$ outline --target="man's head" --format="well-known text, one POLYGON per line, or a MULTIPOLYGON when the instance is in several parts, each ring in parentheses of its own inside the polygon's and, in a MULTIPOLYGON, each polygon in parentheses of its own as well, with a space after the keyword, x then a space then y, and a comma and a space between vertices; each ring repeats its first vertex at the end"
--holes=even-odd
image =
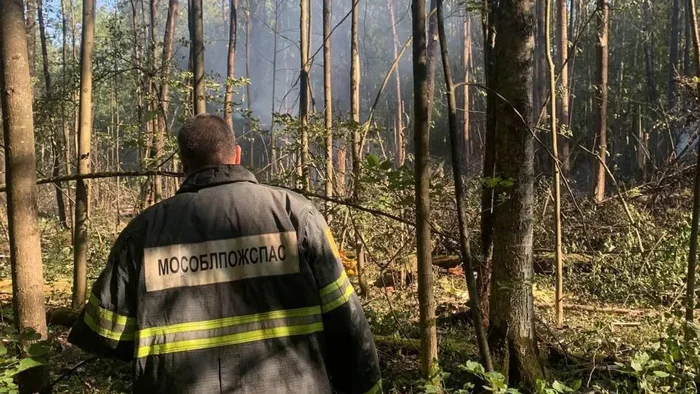
POLYGON ((187 120, 180 129, 178 136, 178 142, 183 168, 186 174, 194 172, 205 166, 235 164, 239 163, 234 134, 227 124, 221 117, 210 114, 200 114, 187 120))

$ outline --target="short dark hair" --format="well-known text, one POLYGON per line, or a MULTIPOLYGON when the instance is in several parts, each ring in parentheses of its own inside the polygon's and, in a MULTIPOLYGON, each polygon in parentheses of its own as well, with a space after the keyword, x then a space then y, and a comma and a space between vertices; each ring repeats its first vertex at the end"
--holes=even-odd
POLYGON ((181 157, 189 162, 192 167, 197 167, 221 164, 221 161, 235 154, 235 137, 232 130, 224 120, 220 117, 212 114, 202 113, 185 121, 178 134, 178 143, 181 157))

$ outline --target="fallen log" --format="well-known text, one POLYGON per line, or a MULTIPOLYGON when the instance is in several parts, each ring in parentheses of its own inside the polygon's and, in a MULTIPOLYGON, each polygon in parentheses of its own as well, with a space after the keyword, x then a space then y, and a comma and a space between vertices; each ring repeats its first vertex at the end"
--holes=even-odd
MULTIPOLYGON (((570 304, 564 304, 564 310, 569 310, 613 314, 636 315, 641 315, 654 313, 657 311, 650 309, 632 309, 612 307, 605 307, 588 305, 570 304)), ((553 308, 555 303, 536 303, 536 307, 547 308, 553 308)))

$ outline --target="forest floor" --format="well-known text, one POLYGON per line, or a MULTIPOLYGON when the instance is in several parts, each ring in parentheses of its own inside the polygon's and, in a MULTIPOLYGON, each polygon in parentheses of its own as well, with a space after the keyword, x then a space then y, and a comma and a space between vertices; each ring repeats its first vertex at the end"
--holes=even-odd
MULTIPOLYGON (((653 347, 666 337, 668 328, 679 322, 680 296, 683 292, 681 267, 684 259, 687 224, 668 212, 681 208, 668 202, 670 210, 652 211, 639 204, 633 209, 640 221, 647 220, 646 226, 666 226, 663 232, 647 231, 641 235, 645 244, 656 246, 634 251, 639 232, 629 226, 619 226, 621 206, 600 210, 585 218, 596 225, 595 237, 577 236, 578 241, 570 240, 567 248, 572 256, 565 275, 565 323, 562 329, 555 328, 553 301, 554 279, 550 269, 553 256, 537 236, 546 237, 548 224, 546 219, 536 227, 536 274, 534 290, 536 324, 541 358, 546 366, 550 381, 581 382, 585 392, 610 392, 622 386, 608 382, 628 379, 624 363, 638 356, 640 351, 653 347), (583 244, 599 248, 595 253, 583 252, 583 244), (592 219, 607 216, 609 224, 592 219), (680 230, 673 227, 671 223, 679 222, 680 230)), ((415 282, 404 286, 381 286, 379 265, 370 264, 367 272, 370 291, 362 300, 378 346, 386 393, 422 393, 419 371, 418 299, 415 282)), ((465 279, 461 269, 446 269, 435 266, 434 270, 440 364, 445 374, 445 385, 451 390, 458 389, 472 379, 462 366, 468 361, 478 361, 469 312, 465 279)), ((97 360, 66 343, 68 327, 52 324, 49 337, 51 341, 50 366, 52 380, 61 379, 53 388, 56 393, 130 393, 131 365, 112 360, 97 360)), ((72 255, 69 231, 60 228, 54 220, 44 217, 41 221, 42 245, 48 309, 70 306, 72 255)), ((89 281, 93 281, 103 267, 110 247, 126 217, 118 225, 110 206, 94 210, 92 222, 89 281)), ((0 288, 0 332, 8 332, 12 323, 11 286, 7 245, 4 241, 0 246, 0 288)), ((571 216, 569 226, 580 226, 571 216)), ((678 195, 681 200, 686 191, 680 191, 678 195)))

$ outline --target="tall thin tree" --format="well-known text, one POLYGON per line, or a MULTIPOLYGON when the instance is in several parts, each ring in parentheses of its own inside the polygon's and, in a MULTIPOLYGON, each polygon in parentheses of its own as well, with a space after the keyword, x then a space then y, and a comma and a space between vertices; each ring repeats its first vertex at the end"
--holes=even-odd
POLYGON ((300 127, 299 132, 300 154, 301 176, 301 187, 305 190, 310 191, 309 164, 309 144, 308 129, 309 113, 309 71, 310 67, 309 58, 309 43, 308 39, 309 19, 309 0, 300 0, 300 61, 301 65, 300 76, 300 92, 299 107, 300 127))
POLYGON ((597 0, 597 19, 596 72, 594 98, 594 120, 597 143, 597 157, 594 161, 594 177, 593 197, 596 202, 602 202, 605 196, 605 190, 606 170, 605 165, 607 157, 607 112, 608 90, 608 40, 609 0, 597 0))
MULTIPOLYGON (((557 100, 556 77, 556 68, 552 54, 552 40, 551 36, 552 14, 552 0, 546 0, 545 10, 545 15, 546 55, 549 68, 549 77, 550 126, 552 150, 552 162, 554 198, 555 248, 556 272, 555 303, 557 328, 562 328, 563 324, 563 267, 562 244, 561 209, 561 193, 560 166, 558 148, 557 110, 556 105, 557 100)), ((561 35, 561 30, 566 30, 566 18, 561 18, 561 4, 564 0, 559 0, 559 7, 560 15, 558 29, 561 35)), ((562 102, 568 97, 568 92, 562 91, 562 102)), ((562 73, 560 77, 562 82, 567 79, 566 75, 562 73)), ((560 64, 566 68, 563 60, 560 64)), ((568 45, 568 41, 564 41, 564 45, 568 45)), ((566 8, 564 3, 564 14, 566 8)))
POLYGON ((426 29, 426 8, 424 0, 412 0, 413 61, 415 158, 415 164, 416 226, 418 271, 419 315, 421 350, 421 371, 424 379, 437 379, 437 341, 435 317, 435 302, 433 292, 433 281, 431 247, 431 230, 429 222, 430 210, 430 183, 429 166, 428 79, 426 29))
MULTIPOLYGON (((686 323, 694 322, 695 296, 695 280, 697 267, 698 239, 698 233, 700 218, 700 144, 698 144, 698 159, 696 169, 694 188, 693 212, 692 219, 690 241, 690 250, 688 262, 688 267, 686 289, 686 323)), ((695 0, 688 0, 688 8, 691 21, 691 25, 694 49, 695 49, 696 78, 700 78, 700 31, 698 30, 697 9, 695 0)), ((697 98, 700 99, 700 87, 695 86, 697 98)))
POLYGON ((564 177, 568 178, 571 170, 570 157, 570 149, 569 138, 565 135, 569 134, 570 129, 569 114, 569 101, 570 97, 569 84, 569 72, 570 62, 568 58, 569 54, 568 20, 567 13, 567 0, 557 0, 558 15, 557 22, 557 26, 558 38, 557 42, 558 52, 558 65, 560 72, 560 89, 558 92, 560 99, 559 114, 558 118, 560 134, 563 137, 560 142, 561 152, 560 158, 561 168, 564 177))
POLYGON ((224 117, 231 130, 233 130, 233 83, 235 71, 236 42, 237 40, 237 0, 230 0, 229 6, 230 8, 230 18, 228 44, 227 69, 227 76, 224 103, 224 117))
POLYGON ((323 43, 324 53, 324 102, 325 148, 325 158, 326 172, 325 191, 326 197, 333 197, 333 191, 333 128, 332 89, 332 69, 331 46, 331 17, 331 0, 323 0, 323 35, 324 39, 323 43))
POLYGON ((192 49, 194 96, 194 102, 193 106, 195 115, 206 112, 206 98, 204 74, 204 44, 203 21, 203 7, 202 0, 190 0, 191 6, 189 13, 191 19, 190 26, 190 38, 192 49))
MULTIPOLYGON (((360 201, 362 192, 361 175, 362 168, 361 165, 361 147, 362 143, 361 139, 360 120, 360 81, 361 75, 360 68, 359 45, 359 4, 360 0, 350 0, 352 3, 351 46, 351 115, 353 123, 352 132, 353 139, 352 150, 353 180, 353 200, 360 201)), ((365 255, 364 244, 360 232, 360 227, 359 223, 355 223, 355 247, 357 263, 357 272, 360 288, 360 293, 364 295, 368 294, 368 286, 365 274, 365 255)))
MULTIPOLYGON (((2 105, 2 116, 7 174, 7 209, 9 229, 9 242, 15 327, 21 332, 32 330, 40 334, 44 340, 47 335, 43 289, 44 283, 38 219, 35 148, 31 87, 27 47, 27 37, 24 33, 24 5, 22 0, 8 0, 0 2, 0 101, 2 105)), ((48 370, 43 368, 19 376, 20 392, 30 393, 37 392, 44 383, 48 370)))
POLYGON ((36 76, 36 17, 37 13, 36 0, 27 0, 27 11, 25 21, 25 27, 27 35, 27 44, 30 75, 32 78, 36 76))
MULTIPOLYGON (((91 158, 92 108, 92 91, 93 73, 92 60, 94 45, 95 0, 83 0, 83 15, 80 60, 80 95, 79 108, 78 175, 90 174, 91 158)), ((75 204, 74 268, 72 307, 76 309, 80 308, 85 304, 87 292, 88 219, 88 207, 89 203, 87 181, 83 179, 77 180, 75 204)))
MULTIPOLYGON (((403 119, 403 114, 404 110, 401 89, 400 67, 397 66, 395 71, 396 87, 396 97, 397 101, 396 108, 396 114, 394 136, 395 147, 394 160, 394 164, 397 168, 404 165, 406 153, 405 148, 405 139, 403 119)), ((393 49, 394 59, 398 58, 399 45, 400 47, 397 30, 395 12, 393 0, 387 0, 390 16, 393 40, 393 49)))
POLYGON ((669 108, 673 108, 676 103, 676 84, 675 79, 679 69, 679 49, 680 15, 680 0, 673 0, 671 11, 671 21, 670 26, 671 30, 670 34, 669 63, 668 88, 668 104, 669 108))
POLYGON ((460 160, 460 138, 458 128, 456 93, 452 78, 448 52, 448 47, 444 25, 443 6, 443 0, 437 0, 437 20, 442 62, 448 102, 448 122, 450 138, 452 166, 455 185, 455 193, 460 235, 460 251, 463 265, 466 279, 475 331, 481 360, 488 372, 493 371, 493 365, 487 341, 486 329, 483 325, 477 289, 468 238, 469 230, 466 215, 466 200, 460 160))
MULTIPOLYGON (((466 171, 472 156, 472 144, 470 130, 470 85, 465 83, 462 88, 462 137, 459 141, 462 148, 462 153, 460 161, 466 171)), ((462 70, 465 82, 469 82, 471 77, 470 70, 472 46, 471 33, 471 17, 465 6, 462 28, 462 70)))

